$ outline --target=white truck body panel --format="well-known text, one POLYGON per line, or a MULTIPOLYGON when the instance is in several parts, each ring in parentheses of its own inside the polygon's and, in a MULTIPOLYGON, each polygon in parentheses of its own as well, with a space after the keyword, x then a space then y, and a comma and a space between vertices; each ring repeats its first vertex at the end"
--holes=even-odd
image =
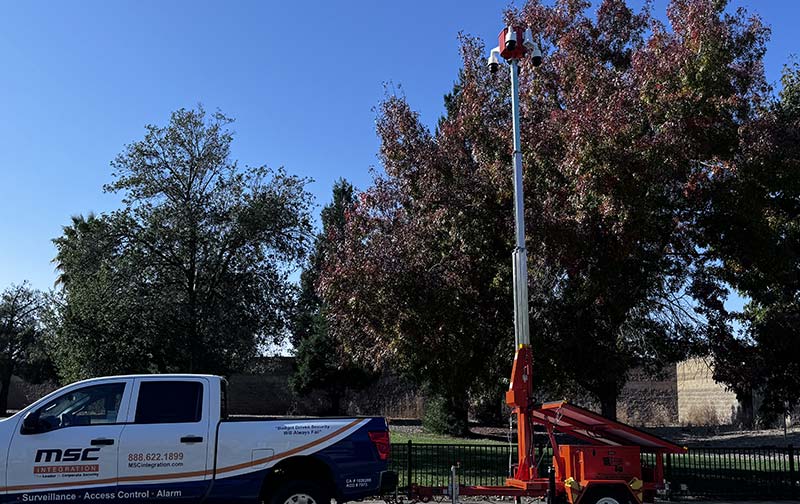
POLYGON ((307 477, 319 477, 319 467, 326 467, 332 490, 339 496, 356 498, 376 492, 386 470, 385 458, 380 461, 365 428, 386 430, 385 420, 372 418, 257 420, 221 420, 222 378, 204 375, 139 375, 102 378, 75 383, 49 394, 8 419, 0 421, 0 502, 46 502, 60 500, 79 500, 91 502, 174 500, 182 502, 256 502, 261 496, 263 483, 276 465, 288 460, 308 460, 317 464, 307 477), (346 481, 367 481, 376 488, 351 488, 346 481))

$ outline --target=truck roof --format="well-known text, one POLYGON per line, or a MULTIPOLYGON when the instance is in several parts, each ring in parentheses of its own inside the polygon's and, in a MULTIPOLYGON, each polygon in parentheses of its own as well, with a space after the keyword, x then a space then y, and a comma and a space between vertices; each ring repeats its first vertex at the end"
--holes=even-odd
POLYGON ((89 383, 99 381, 115 379, 155 378, 176 379, 198 378, 215 379, 219 380, 224 379, 218 375, 200 374, 174 373, 172 374, 140 374, 118 375, 101 376, 78 381, 71 384, 89 383))

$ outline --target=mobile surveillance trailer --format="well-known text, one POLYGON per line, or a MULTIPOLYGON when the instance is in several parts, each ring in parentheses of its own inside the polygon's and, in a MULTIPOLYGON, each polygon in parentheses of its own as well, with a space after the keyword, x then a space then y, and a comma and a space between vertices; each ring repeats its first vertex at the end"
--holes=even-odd
POLYGON ((530 28, 508 26, 498 35, 498 47, 492 49, 487 63, 489 71, 495 74, 501 67, 499 56, 508 61, 511 75, 516 246, 513 252, 514 307, 516 351, 506 403, 513 408, 517 421, 517 461, 505 486, 467 486, 447 488, 413 486, 412 493, 424 499, 439 495, 492 495, 546 497, 549 503, 594 504, 636 504, 653 502, 657 490, 664 487, 663 458, 667 453, 684 453, 686 449, 647 433, 563 401, 541 404, 534 403, 532 384, 533 358, 529 334, 527 276, 519 102, 519 63, 530 54, 532 67, 538 67, 542 62, 542 52, 530 28), (533 439, 536 424, 545 431, 553 451, 552 464, 546 476, 540 475, 533 439), (563 433, 585 444, 558 444, 555 432, 563 433), (646 468, 641 462, 647 460, 646 468))

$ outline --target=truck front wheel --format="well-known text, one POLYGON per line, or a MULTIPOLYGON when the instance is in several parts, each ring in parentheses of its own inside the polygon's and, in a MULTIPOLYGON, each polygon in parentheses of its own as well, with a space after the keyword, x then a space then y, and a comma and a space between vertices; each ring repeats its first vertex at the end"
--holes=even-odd
POLYGON ((331 498, 316 482, 310 481, 294 480, 283 484, 275 491, 269 501, 269 504, 330 504, 331 498))

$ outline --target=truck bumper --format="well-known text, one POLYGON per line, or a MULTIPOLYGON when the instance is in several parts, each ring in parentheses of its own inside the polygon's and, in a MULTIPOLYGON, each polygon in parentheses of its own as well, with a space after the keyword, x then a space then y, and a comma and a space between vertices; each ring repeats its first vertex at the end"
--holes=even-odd
POLYGON ((398 476, 396 472, 392 471, 382 471, 380 474, 380 484, 379 488, 382 495, 394 493, 397 488, 398 482, 398 476))

